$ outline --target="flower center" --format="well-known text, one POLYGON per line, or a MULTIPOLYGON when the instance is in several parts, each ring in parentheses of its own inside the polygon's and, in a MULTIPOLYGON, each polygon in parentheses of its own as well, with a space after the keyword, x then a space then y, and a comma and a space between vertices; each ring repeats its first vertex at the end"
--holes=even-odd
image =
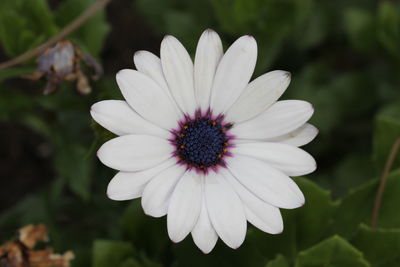
POLYGON ((180 124, 180 128, 178 131, 174 131, 174 138, 171 140, 176 147, 175 156, 177 156, 180 162, 185 163, 191 168, 193 167, 201 171, 206 172, 209 167, 215 168, 219 165, 224 166, 224 156, 228 154, 229 142, 231 138, 226 132, 233 126, 230 124, 223 124, 221 116, 214 119, 213 120, 211 115, 201 116, 194 119, 187 119, 180 124))

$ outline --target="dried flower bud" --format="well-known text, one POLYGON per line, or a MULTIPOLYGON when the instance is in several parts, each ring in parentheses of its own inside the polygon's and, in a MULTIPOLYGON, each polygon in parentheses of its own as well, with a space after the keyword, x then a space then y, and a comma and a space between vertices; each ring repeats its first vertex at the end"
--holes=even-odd
POLYGON ((83 72, 81 68, 81 62, 83 62, 93 70, 94 74, 91 76, 92 80, 96 80, 103 74, 103 70, 100 64, 92 57, 83 53, 78 47, 68 40, 64 40, 59 42, 54 46, 44 51, 37 59, 38 64, 37 69, 32 75, 25 76, 25 77, 33 80, 37 80, 44 77, 48 80, 43 94, 49 94, 57 90, 63 81, 75 81, 77 90, 80 94, 87 94, 91 92, 91 88, 89 84, 87 76, 83 72))

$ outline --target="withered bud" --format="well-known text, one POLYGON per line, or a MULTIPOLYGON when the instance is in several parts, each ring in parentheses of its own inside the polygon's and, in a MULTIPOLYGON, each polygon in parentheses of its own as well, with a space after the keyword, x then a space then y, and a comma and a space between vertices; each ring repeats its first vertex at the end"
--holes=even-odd
POLYGON ((92 90, 89 84, 87 77, 81 68, 81 62, 93 70, 93 74, 91 76, 92 80, 96 80, 103 75, 103 71, 102 66, 91 56, 83 53, 79 48, 70 41, 64 40, 65 41, 60 41, 54 46, 45 50, 37 59, 38 65, 36 71, 32 74, 23 77, 30 79, 35 80, 45 77, 47 81, 46 86, 44 90, 44 94, 49 94, 57 90, 63 81, 75 81, 77 91, 82 94, 88 94, 92 90))

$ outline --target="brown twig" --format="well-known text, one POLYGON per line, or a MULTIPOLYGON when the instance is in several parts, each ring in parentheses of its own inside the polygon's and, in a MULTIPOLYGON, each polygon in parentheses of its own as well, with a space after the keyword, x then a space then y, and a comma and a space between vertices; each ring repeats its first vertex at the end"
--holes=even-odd
POLYGON ((371 228, 376 228, 377 225, 380 212, 381 204, 384 191, 388 175, 394 161, 399 150, 400 146, 400 137, 398 137, 393 144, 390 151, 389 155, 385 164, 383 172, 380 178, 380 181, 378 190, 376 195, 372 214, 371 223, 371 228))
POLYGON ((19 64, 36 56, 43 52, 47 48, 53 45, 70 34, 78 28, 91 17, 108 4, 112 0, 99 0, 92 5, 87 9, 73 21, 64 28, 56 35, 51 38, 42 44, 33 49, 26 52, 19 56, 8 61, 4 62, 0 64, 0 71, 14 66, 19 64))

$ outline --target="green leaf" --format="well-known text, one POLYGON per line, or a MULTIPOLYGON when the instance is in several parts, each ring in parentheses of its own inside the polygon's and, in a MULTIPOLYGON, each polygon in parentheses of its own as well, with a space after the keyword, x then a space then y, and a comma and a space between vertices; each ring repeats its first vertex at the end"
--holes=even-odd
POLYGON ((121 226, 128 239, 134 244, 138 244, 143 251, 148 255, 152 257, 159 257, 170 243, 166 230, 166 222, 157 218, 152 218, 144 214, 140 204, 140 200, 134 200, 127 208, 122 218, 121 226))
POLYGON ((266 267, 289 267, 289 263, 287 261, 285 257, 279 254, 274 260, 269 261, 266 267))
POLYGON ((270 258, 274 257, 278 253, 290 258, 294 257, 298 251, 306 248, 325 238, 328 234, 329 228, 332 223, 332 218, 335 208, 335 206, 328 191, 324 190, 309 180, 304 178, 296 178, 295 180, 304 194, 306 201, 303 207, 293 210, 282 210, 283 218, 285 227, 283 233, 279 235, 269 235, 258 231, 254 233, 250 232, 248 237, 249 241, 254 243, 264 253, 270 258))
MULTIPOLYGON (((379 174, 383 169, 388 157, 392 146, 396 139, 400 137, 400 102, 396 102, 392 104, 385 107, 377 116, 375 120, 375 126, 373 140, 373 152, 374 158, 376 162, 376 166, 379 174)), ((393 166, 400 166, 400 153, 398 153, 396 158, 394 162, 393 161, 393 166)))
POLYGON ((362 253, 355 248, 344 239, 339 236, 333 236, 304 251, 300 252, 297 257, 295 267, 307 267, 311 266, 316 267, 340 267, 344 266, 359 267, 366 267, 371 266, 364 258, 362 253))
POLYGON ((151 260, 147 258, 148 257, 143 254, 138 255, 141 259, 141 261, 139 261, 133 258, 130 258, 123 262, 119 267, 162 267, 162 265, 151 260))
POLYGON ((359 249, 364 254, 366 259, 374 266, 397 267, 400 263, 400 229, 373 229, 363 224, 359 228, 355 236, 351 241, 353 245, 359 249))
POLYGON ((119 241, 105 240, 95 240, 93 247, 93 267, 103 267, 118 266, 123 263, 129 258, 133 255, 134 251, 133 247, 130 243, 126 242, 119 241))
POLYGON ((293 210, 282 210, 285 228, 282 234, 272 235, 263 232, 253 227, 249 227, 246 239, 243 245, 236 250, 230 249, 220 242, 217 245, 213 252, 208 255, 203 255, 195 246, 191 240, 187 240, 174 246, 178 260, 177 261, 178 266, 186 266, 196 264, 193 266, 213 266, 216 261, 219 266, 264 266, 278 254, 282 255, 289 259, 294 258, 298 251, 308 247, 322 240, 327 237, 333 213, 335 207, 328 191, 322 189, 312 182, 304 178, 297 178, 295 179, 305 196, 306 202, 303 207, 293 210))
POLYGON ((16 68, 11 68, 3 70, 0 73, 0 82, 5 81, 3 80, 14 78, 18 78, 23 75, 31 74, 34 72, 34 68, 30 67, 14 67, 16 68))
POLYGON ((377 48, 377 44, 376 35, 371 33, 376 32, 375 17, 369 12, 364 9, 358 8, 351 8, 346 11, 344 15, 345 30, 350 40, 355 48, 360 51, 364 52, 368 52, 373 51, 377 48))
POLYGON ((400 42, 400 10, 399 6, 393 3, 386 2, 382 2, 379 7, 378 14, 378 39, 386 50, 392 55, 400 59, 400 52, 399 48, 400 42))
POLYGON ((354 188, 362 185, 371 180, 371 176, 374 172, 374 165, 370 155, 364 154, 366 153, 354 152, 348 154, 348 156, 344 157, 335 165, 335 169, 332 171, 332 176, 329 177, 329 186, 334 193, 338 196, 342 196, 346 194, 349 188, 354 188))
MULTIPOLYGON (((20 116, 24 116, 24 114, 30 114, 34 108, 31 99, 27 97, 24 93, 1 85, 0 90, 0 121, 10 121, 14 120, 20 116)), ((8 73, 5 70, 5 77, 8 74, 12 75, 15 73, 8 73)))
MULTIPOLYGON (((71 34, 69 38, 76 42, 83 50, 91 54, 91 55, 98 56, 102 49, 106 36, 110 29, 105 17, 105 12, 102 10, 92 17, 81 26, 80 26, 78 30, 71 34)), ((62 2, 62 3, 56 12, 56 19, 57 23, 60 27, 64 27, 68 24, 83 12, 91 5, 97 0, 68 0, 62 2)))
POLYGON ((2 45, 6 54, 11 57, 16 56, 24 52, 28 47, 28 46, 20 48, 19 45, 19 37, 13 33, 18 32, 22 32, 26 31, 25 26, 25 22, 24 17, 18 16, 17 12, 11 9, 9 13, 0 14, 0 37, 2 45))
POLYGON ((36 223, 44 223, 50 225, 52 221, 51 216, 46 208, 46 201, 44 197, 38 194, 32 194, 23 198, 14 206, 9 208, 1 213, 0 218, 0 229, 2 229, 2 234, 0 238, 0 241, 5 241, 4 238, 7 239, 12 238, 14 234, 16 229, 27 224, 36 223))
POLYGON ((65 145, 65 143, 63 142, 58 145, 58 150, 56 156, 55 163, 55 167, 57 171, 59 176, 68 184, 70 189, 84 200, 88 200, 90 193, 91 176, 92 168, 92 158, 85 157, 87 152, 86 148, 80 145, 76 144, 65 145))
MULTIPOLYGON (((82 200, 87 200, 90 196, 91 177, 92 173, 94 156, 88 154, 93 137, 90 130, 90 122, 88 110, 88 105, 83 102, 82 99, 77 99, 75 93, 67 87, 56 94, 45 97, 41 96, 27 95, 22 92, 6 88, 0 91, 0 119, 5 120, 11 120, 25 125, 47 138, 55 152, 55 158, 53 162, 53 166, 59 178, 61 178, 71 191, 80 196, 82 200), (48 117, 42 115, 43 109, 47 112, 53 112, 53 119, 49 121, 48 117)), ((18 72, 20 69, 9 69, 18 72)))
POLYGON ((324 239, 327 234, 334 208, 329 192, 322 189, 307 179, 301 178, 296 178, 296 181, 305 195, 306 200, 306 204, 301 208, 294 210, 283 211, 285 227, 284 232, 278 235, 273 235, 267 234, 253 227, 249 227, 246 239, 243 245, 236 250, 232 250, 219 241, 213 252, 207 255, 203 255, 195 246, 191 240, 186 240, 178 244, 174 245, 174 251, 177 258, 177 266, 216 266, 233 266, 267 266, 268 260, 276 259, 276 264, 283 261, 279 257, 275 259, 277 254, 281 254, 285 256, 289 259, 295 257, 298 251, 324 239))
POLYGON ((119 267, 142 267, 142 265, 135 260, 136 259, 130 258, 128 259, 119 265, 119 267))
POLYGON ((16 56, 36 46, 56 33, 58 28, 54 22, 52 13, 49 8, 46 0, 37 0, 33 1, 29 0, 4 0, 0 2, 0 39, 5 49, 6 54, 11 57, 16 56))
POLYGON ((37 33, 42 31, 48 36, 55 34, 57 30, 57 26, 55 25, 52 12, 49 7, 46 0, 37 0, 33 1, 29 0, 19 0, 20 6, 24 12, 27 20, 27 27, 29 24, 29 28, 35 30, 33 31, 37 33))
POLYGON ((197 42, 196 38, 193 39, 194 35, 199 36, 203 29, 202 25, 198 25, 198 23, 192 15, 188 13, 175 11, 172 11, 165 14, 165 22, 166 32, 172 34, 182 41, 189 52, 194 55, 194 52, 196 48, 197 42))
POLYGON ((307 247, 313 244, 326 236, 328 228, 332 223, 332 216, 336 207, 332 201, 330 192, 323 189, 308 179, 304 178, 295 178, 295 179, 305 196, 306 202, 304 206, 294 211, 295 218, 292 222, 296 228, 296 239, 300 249, 307 247), (313 225, 309 225, 311 221, 313 225))
POLYGON ((201 32, 212 25, 213 25, 213 17, 210 4, 208 1, 157 0, 139 0, 135 2, 135 11, 139 11, 147 21, 148 24, 152 26, 154 31, 162 35, 167 34, 172 34, 182 41, 190 54, 194 55, 198 39, 201 32))
MULTIPOLYGON (((234 250, 228 247, 220 240, 218 242, 216 246, 211 253, 205 254, 200 251, 193 242, 193 240, 189 237, 182 242, 173 245, 174 258, 175 260, 174 266, 179 267, 184 267, 189 266, 196 267, 209 266, 228 267, 232 266, 243 267, 251 266, 258 267, 265 267, 268 261, 266 253, 260 250, 256 243, 251 240, 247 236, 246 240, 239 248, 234 250)), ((255 229, 252 228, 248 230, 248 235, 255 229)))
MULTIPOLYGON (((372 86, 370 81, 363 73, 353 72, 342 74, 337 74, 323 62, 319 62, 306 66, 300 74, 294 77, 293 84, 286 94, 286 97, 292 99, 303 99, 312 103, 316 111, 311 120, 311 121, 320 131, 323 136, 327 136, 340 127, 343 128, 349 117, 358 117, 368 111, 374 104, 376 100, 376 89, 372 86), (360 95, 363 95, 363 101, 359 101, 360 95), (357 101, 357 106, 353 105, 357 101)), ((335 146, 341 145, 336 142, 329 140, 329 143, 333 142, 335 146)), ((352 122, 345 126, 351 129, 353 122, 352 122)))
MULTIPOLYGON (((351 190, 348 194, 338 201, 338 207, 336 210, 334 217, 334 226, 335 232, 346 238, 350 238, 354 233, 360 223, 370 223, 372 211, 378 185, 378 181, 374 180, 356 189, 351 190)), ((388 177, 384 194, 382 200, 382 204, 379 218, 378 227, 385 228, 400 228, 400 215, 398 211, 398 203, 400 203, 400 169, 391 173, 388 177)))
POLYGON ((161 32, 161 33, 165 32, 164 26, 165 27, 164 15, 166 11, 170 9, 171 1, 163 0, 138 0, 136 1, 135 2, 135 9, 139 11, 153 28, 157 31, 161 32))
POLYGON ((293 26, 294 21, 298 18, 296 12, 296 4, 292 1, 282 1, 272 0, 268 1, 256 0, 236 0, 232 1, 228 0, 211 0, 215 15, 219 22, 223 30, 233 35, 240 33, 244 34, 247 33, 263 32, 267 35, 266 37, 269 41, 273 41, 289 34, 293 26), (275 27, 280 25, 279 29, 275 27))

